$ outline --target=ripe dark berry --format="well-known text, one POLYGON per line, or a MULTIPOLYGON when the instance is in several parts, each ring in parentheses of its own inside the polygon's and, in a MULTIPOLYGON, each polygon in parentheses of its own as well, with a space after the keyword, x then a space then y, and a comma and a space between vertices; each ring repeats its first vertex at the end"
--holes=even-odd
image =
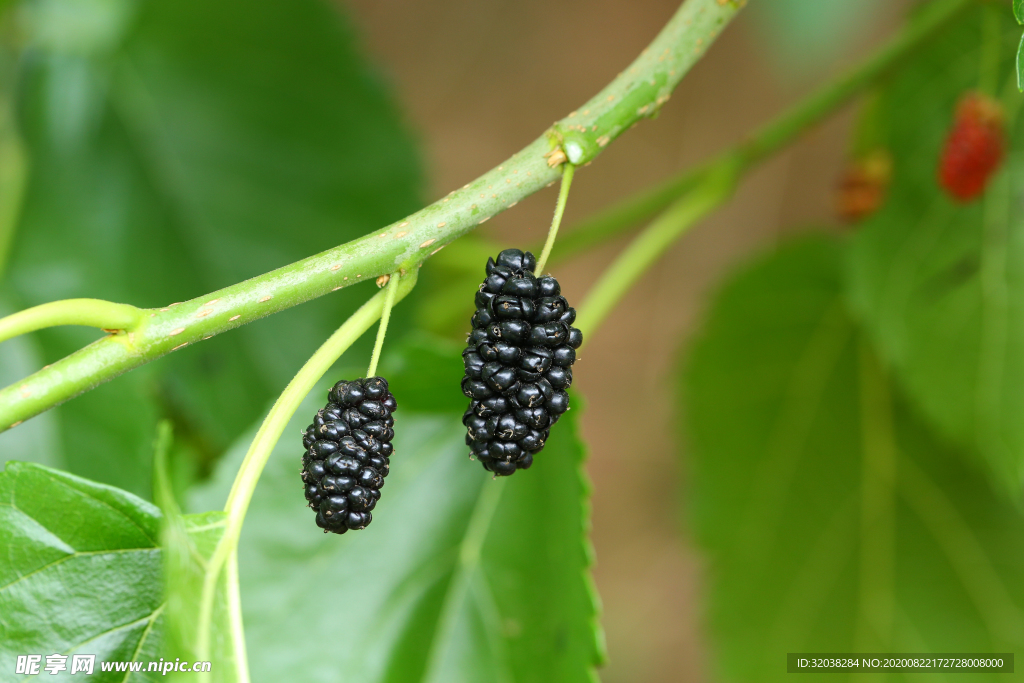
POLYGON ((534 455, 543 448, 551 427, 568 408, 568 389, 572 380, 571 366, 576 360, 575 350, 582 344, 582 332, 571 326, 575 319, 575 311, 561 294, 559 283, 551 276, 537 278, 533 271, 537 264, 531 253, 508 248, 486 264, 486 276, 475 299, 477 309, 471 320, 472 327, 463 356, 465 369, 462 390, 471 401, 462 421, 467 429, 466 443, 485 468, 499 476, 506 476, 532 465, 534 455))
POLYGON ((954 199, 964 202, 974 199, 983 192, 988 180, 1002 162, 1006 147, 1003 109, 997 101, 978 93, 968 93, 960 101, 957 107, 952 128, 946 141, 940 161, 939 172, 940 183, 954 199))
POLYGON ((330 391, 328 404, 318 412, 304 434, 303 445, 306 449, 301 476, 309 507, 316 511, 316 524, 327 532, 342 534, 352 529, 362 529, 372 521, 371 513, 380 497, 380 490, 389 471, 389 457, 393 451, 391 441, 394 436, 392 414, 398 407, 385 379, 378 377, 338 382, 330 391))

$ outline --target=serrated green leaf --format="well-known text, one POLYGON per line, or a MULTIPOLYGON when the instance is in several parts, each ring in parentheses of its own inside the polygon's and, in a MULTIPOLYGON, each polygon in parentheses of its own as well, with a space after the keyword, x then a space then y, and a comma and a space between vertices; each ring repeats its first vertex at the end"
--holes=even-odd
MULTIPOLYGON (((200 0, 28 0, 23 14, 27 47, 21 63, 19 113, 31 162, 31 176, 7 284, 29 305, 59 298, 89 296, 159 307, 212 291, 359 236, 416 208, 417 166, 408 136, 379 84, 352 49, 351 32, 337 5, 319 0, 228 0, 211 3, 200 0)), ((210 464, 248 426, 303 362, 368 293, 364 290, 341 292, 178 352, 70 402, 57 409, 69 470, 148 495, 151 435, 159 417, 173 418, 180 446, 193 454, 199 469, 210 464)), ((94 331, 61 328, 38 334, 48 363, 97 337, 94 331)))
MULTIPOLYGON (((430 405, 431 387, 408 385, 397 397, 395 456, 370 527, 338 537, 320 532, 301 494, 299 433, 325 398, 326 386, 312 392, 271 457, 253 499, 239 547, 242 600, 253 681, 352 679, 362 681, 590 681, 600 656, 593 591, 587 573, 590 560, 586 538, 589 490, 580 472, 584 452, 575 433, 574 410, 555 427, 548 443, 531 470, 497 482, 467 457, 461 413, 442 403, 430 413, 412 411, 409 406, 430 405), (429 392, 424 397, 410 397, 413 391, 429 392)), ((225 460, 214 482, 194 493, 194 510, 222 504, 245 442, 225 460)))
POLYGON ((1013 0, 1013 12, 1014 16, 1019 24, 1024 24, 1024 0, 1013 0))
MULTIPOLYGON (((172 661, 177 658, 193 662, 199 659, 197 637, 201 595, 208 563, 225 530, 226 514, 221 510, 182 516, 167 514, 161 537, 164 555, 165 594, 167 598, 165 632, 161 653, 166 660, 172 661)), ((233 682, 239 680, 239 666, 235 640, 231 639, 228 575, 225 571, 217 585, 211 618, 216 637, 211 644, 209 659, 212 667, 206 678, 212 682, 233 682)), ((193 672, 170 674, 169 680, 187 680, 196 676, 193 672)))
MULTIPOLYGON (((172 440, 172 429, 169 420, 159 424, 155 447, 154 470, 154 497, 162 510, 161 542, 164 564, 165 623, 162 650, 165 661, 210 662, 211 667, 206 679, 212 682, 232 683, 245 678, 244 650, 238 653, 238 643, 231 623, 232 585, 229 580, 230 572, 223 572, 215 589, 210 618, 218 637, 211 644, 207 653, 202 653, 198 640, 200 630, 201 598, 211 559, 225 532, 228 515, 220 509, 191 515, 182 515, 172 488, 168 456, 172 440)), ((186 680, 194 676, 195 671, 160 673, 170 676, 169 680, 186 680)), ((236 635, 245 638, 239 629, 236 635)))
POLYGON ((149 681, 145 674, 101 673, 100 661, 156 661, 159 657, 159 640, 163 625, 161 554, 158 544, 160 513, 154 506, 128 493, 35 464, 8 462, 0 475, 0 612, 0 658, 9 674, 18 654, 96 654, 93 681, 149 681))
MULTIPOLYGON (((885 93, 888 101, 900 104, 891 108, 888 122, 894 162, 894 179, 884 209, 863 224, 853 240, 849 263, 849 291, 855 310, 914 403, 939 431, 982 458, 1000 486, 1017 498, 1024 478, 1024 351, 1024 208, 1019 191, 1024 185, 1024 118, 1008 110, 1010 146, 1003 170, 991 179, 984 197, 967 204, 955 203, 940 189, 937 179, 938 162, 958 99, 977 84, 981 30, 979 9, 935 39, 900 69, 885 93)), ((1010 50, 1020 36, 1005 14, 1003 74, 1011 75, 1010 50)))
MULTIPOLYGON (((993 493, 987 479, 938 441, 910 412, 847 310, 843 294, 840 248, 828 239, 816 238, 788 246, 743 271, 717 296, 705 328, 694 347, 685 383, 692 466, 693 523, 708 555, 712 581, 710 619, 724 680, 787 681, 786 652, 1010 652, 1024 646, 1024 515, 993 493)), ((972 680, 1002 680, 999 675, 972 674, 972 680)), ((914 677, 889 674, 885 680, 909 680, 914 677)), ((822 680, 848 680, 844 674, 822 680)))

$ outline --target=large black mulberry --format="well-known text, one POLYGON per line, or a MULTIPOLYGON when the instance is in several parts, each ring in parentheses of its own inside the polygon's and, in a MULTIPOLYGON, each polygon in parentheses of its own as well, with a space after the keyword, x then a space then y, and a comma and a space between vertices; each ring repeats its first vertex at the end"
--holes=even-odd
POLYGON ((535 277, 536 260, 530 252, 508 249, 487 262, 485 279, 476 295, 476 310, 471 320, 472 329, 463 355, 465 371, 461 389, 471 402, 463 418, 467 430, 466 443, 487 470, 504 477, 532 465, 534 455, 542 449, 552 426, 568 408, 568 389, 572 381, 571 369, 582 341, 581 331, 571 326, 577 314, 560 293, 560 287, 555 277, 535 277))
POLYGON ((380 490, 389 471, 389 458, 393 452, 394 420, 392 414, 397 408, 396 400, 389 391, 387 381, 380 376, 350 381, 339 381, 330 391, 328 404, 317 412, 303 437, 304 448, 302 478, 309 507, 316 511, 316 524, 326 532, 342 534, 349 530, 362 529, 372 521, 371 513, 380 497, 380 490))

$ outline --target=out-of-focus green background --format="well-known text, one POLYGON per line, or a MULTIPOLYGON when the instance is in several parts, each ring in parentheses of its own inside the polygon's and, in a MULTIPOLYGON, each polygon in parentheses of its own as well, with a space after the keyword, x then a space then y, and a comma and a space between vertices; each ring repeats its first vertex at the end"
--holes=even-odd
MULTIPOLYGON (((28 155, 26 196, 0 293, 2 312, 61 297, 98 295, 152 307, 190 298, 353 238, 410 212, 498 164, 599 89, 637 54, 679 6, 673 0, 439 0, 344 0, 339 22, 328 5, 259 2, 251 12, 241 1, 136 4, 114 0, 25 2, 4 30, 29 44, 16 77, 10 53, 2 66, 9 100, 14 92, 28 155), (246 40, 214 40, 218 32, 246 40), (344 95, 323 86, 345 84, 344 95)), ((715 647, 707 629, 712 574, 692 527, 691 446, 684 435, 678 370, 718 285, 748 258, 798 233, 845 235, 834 214, 834 190, 847 158, 856 108, 849 106, 745 178, 734 200, 673 247, 627 296, 581 353, 574 387, 587 401, 581 420, 593 483, 593 537, 609 659, 601 677, 610 683, 715 680, 717 651, 742 661, 735 648, 760 637, 727 608, 771 596, 772 584, 758 585, 760 598, 722 591, 715 626, 739 635, 715 647)), ((368 284, 313 302, 161 360, 0 437, 0 458, 32 459, 149 496, 151 427, 160 416, 176 421, 176 479, 180 487, 209 473, 216 459, 257 417, 306 356, 370 290, 368 284)), ((910 0, 756 0, 719 39, 657 118, 632 130, 576 176, 566 216, 567 226, 730 145, 879 44, 901 24, 910 0)), ((785 350, 756 347, 780 319, 798 343, 811 324, 784 304, 793 295, 811 311, 836 292, 840 259, 832 243, 806 242, 741 278, 723 295, 727 301, 778 287, 777 306, 750 310, 748 330, 723 314, 706 333, 736 354, 723 360, 705 348, 692 382, 707 401, 691 408, 722 434, 730 431, 717 409, 754 410, 752 424, 770 413, 771 403, 729 403, 744 387, 727 373, 737 358, 756 368, 791 369, 785 350), (807 261, 823 264, 820 270, 800 271, 807 261)), ((835 328, 853 340, 835 353, 838 368, 825 416, 851 415, 860 393, 885 403, 888 385, 874 353, 846 317, 838 316, 835 328)), ((94 338, 87 330, 55 330, 3 345, 0 376, 6 383, 94 338)), ((481 233, 502 247, 536 244, 546 231, 557 189, 551 187, 488 223, 481 233)), ((937 442, 894 388, 901 438, 915 457, 941 468, 949 486, 975 476, 937 442)), ((564 294, 575 304, 626 242, 625 237, 556 267, 564 294)), ((442 288, 429 262, 419 291, 398 309, 389 339, 397 345, 442 288)), ((739 458, 702 464, 703 494, 749 475, 739 458)), ((837 454, 860 438, 856 427, 838 418, 807 429, 813 446, 835 437, 837 454)), ((980 580, 984 622, 1015 630, 1020 614, 986 591, 998 581, 980 580)), ((929 573, 929 549, 909 545, 909 564, 941 593, 947 576, 929 573)), ((971 522, 1011 540, 1020 538, 990 508, 979 509, 971 522)), ((857 303, 867 311, 883 297, 864 284, 857 303)), ((705 546, 715 546, 715 519, 704 509, 705 546)), ((940 613, 955 636, 959 615, 952 608, 940 613)), ((795 532, 806 521, 797 509, 785 522, 795 532)), ((19 154, 8 140, 0 170, 19 154)), ((344 360, 367 357, 365 339, 344 360)), ((980 485, 963 494, 981 498, 990 492, 980 485)), ((816 557, 839 557, 841 551, 824 547, 816 557)), ((1017 567, 1012 557, 992 575, 1017 567)), ((936 533, 958 532, 953 521, 936 533)))

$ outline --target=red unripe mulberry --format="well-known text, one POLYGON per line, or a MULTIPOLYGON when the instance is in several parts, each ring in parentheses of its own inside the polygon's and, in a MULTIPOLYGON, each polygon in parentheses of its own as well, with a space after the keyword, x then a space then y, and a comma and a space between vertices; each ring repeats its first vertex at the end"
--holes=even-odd
POLYGON ((1004 156, 1006 146, 1005 121, 1002 109, 998 102, 980 93, 968 93, 960 101, 957 107, 953 125, 943 149, 939 167, 939 179, 942 186, 954 199, 964 202, 973 200, 983 192, 990 177, 998 168, 1004 156))
POLYGON ((892 158, 888 151, 882 148, 876 148, 849 162, 841 177, 836 196, 836 208, 838 216, 846 222, 854 222, 862 220, 875 213, 883 203, 892 178, 892 158))

